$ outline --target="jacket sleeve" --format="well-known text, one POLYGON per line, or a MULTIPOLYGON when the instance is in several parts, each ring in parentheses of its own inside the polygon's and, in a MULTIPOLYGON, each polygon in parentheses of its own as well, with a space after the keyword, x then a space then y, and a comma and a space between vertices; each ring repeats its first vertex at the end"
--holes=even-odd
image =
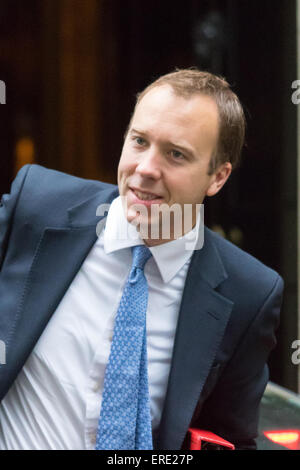
POLYGON ((4 260, 10 232, 16 207, 18 203, 19 197, 22 190, 23 185, 28 172, 30 165, 24 165, 18 173, 12 184, 10 194, 4 194, 1 199, 0 206, 0 271, 4 260))
POLYGON ((262 397, 269 378, 269 373, 267 363, 268 357, 276 342, 275 332, 278 327, 283 287, 282 277, 277 276, 274 285, 236 349, 228 364, 227 364, 210 396, 204 403, 196 424, 198 428, 207 429, 221 436, 235 445, 236 449, 243 449, 256 450, 256 438, 258 434, 259 408, 262 397))

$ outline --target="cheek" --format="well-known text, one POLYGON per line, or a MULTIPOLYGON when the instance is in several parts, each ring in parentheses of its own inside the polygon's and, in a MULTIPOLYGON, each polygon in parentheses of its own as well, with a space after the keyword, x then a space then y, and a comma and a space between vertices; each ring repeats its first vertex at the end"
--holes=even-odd
POLYGON ((118 170, 119 175, 121 176, 132 173, 134 170, 135 166, 134 159, 129 156, 126 152, 123 152, 120 159, 118 170))
POLYGON ((192 192, 191 185, 191 176, 185 174, 181 172, 182 173, 175 174, 175 172, 169 172, 165 174, 165 178, 164 180, 166 185, 174 196, 179 198, 181 199, 185 197, 185 195, 187 195, 192 192))
POLYGON ((184 204, 191 204, 202 203, 203 201, 205 190, 203 187, 203 182, 199 176, 199 175, 189 173, 188 175, 183 175, 175 181, 170 179, 168 187, 169 188, 173 199, 177 202, 184 204))

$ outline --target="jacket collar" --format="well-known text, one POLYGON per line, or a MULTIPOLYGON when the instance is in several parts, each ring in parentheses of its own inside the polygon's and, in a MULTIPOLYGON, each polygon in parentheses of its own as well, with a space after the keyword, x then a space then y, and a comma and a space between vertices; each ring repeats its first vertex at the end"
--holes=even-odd
POLYGON ((191 268, 193 272, 193 275, 197 276, 205 282, 215 290, 221 283, 227 279, 228 275, 223 263, 219 252, 214 242, 212 232, 206 226, 204 229, 204 243, 202 249, 196 250, 193 255, 191 263, 191 268))
POLYGON ((113 186, 98 192, 98 193, 93 196, 78 204, 68 209, 68 214, 69 222, 70 226, 76 228, 92 226, 96 227, 99 222, 105 215, 108 210, 111 203, 119 194, 118 188, 113 186))

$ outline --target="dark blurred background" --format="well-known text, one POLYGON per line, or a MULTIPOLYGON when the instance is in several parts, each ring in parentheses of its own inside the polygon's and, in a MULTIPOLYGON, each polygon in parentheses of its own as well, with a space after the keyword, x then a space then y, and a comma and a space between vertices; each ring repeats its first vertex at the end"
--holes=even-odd
POLYGON ((279 272, 284 277, 286 288, 278 343, 270 359, 271 380, 299 393, 299 367, 291 363, 291 343, 298 338, 297 262, 297 107, 291 102, 292 82, 297 78, 296 0, 146 0, 0 0, 0 79, 6 83, 6 104, 0 107, 0 139, 1 143, 0 176, 0 193, 8 192, 13 178, 22 165, 33 162, 83 177, 116 183, 116 172, 125 130, 133 108, 136 93, 161 74, 180 68, 194 66, 225 76, 244 105, 248 123, 246 144, 241 165, 218 196, 205 202, 205 218, 208 225, 279 272))

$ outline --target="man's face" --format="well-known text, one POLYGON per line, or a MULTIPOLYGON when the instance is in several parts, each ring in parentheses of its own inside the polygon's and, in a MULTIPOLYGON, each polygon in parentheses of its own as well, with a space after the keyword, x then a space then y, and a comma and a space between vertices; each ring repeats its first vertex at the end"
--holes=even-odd
MULTIPOLYGON (((151 218, 151 205, 156 204, 164 204, 170 207, 174 204, 178 204, 183 208, 187 204, 194 206, 202 203, 206 195, 212 195, 218 192, 230 174, 231 164, 225 164, 212 175, 208 175, 209 163, 216 149, 218 137, 218 112, 217 105, 211 97, 198 94, 186 99, 175 94, 170 86, 164 85, 151 90, 145 95, 137 106, 125 140, 118 168, 118 183, 121 196, 125 196, 127 205, 126 216, 128 221, 132 222, 138 214, 135 205, 142 205, 147 211, 147 221, 143 222, 150 224, 155 222, 151 218)), ((159 243, 147 239, 149 245, 159 243)), ((195 222, 195 213, 193 219, 193 226, 195 222)))

